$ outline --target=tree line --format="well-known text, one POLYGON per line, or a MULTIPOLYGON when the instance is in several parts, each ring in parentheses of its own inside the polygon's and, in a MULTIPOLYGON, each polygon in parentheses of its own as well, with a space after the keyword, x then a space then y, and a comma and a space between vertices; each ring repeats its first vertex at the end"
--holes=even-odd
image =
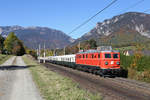
POLYGON ((6 37, 8 38, 5 38, 0 35, 0 53, 3 54, 7 54, 20 56, 24 54, 25 54, 25 48, 22 41, 18 39, 14 32, 10 32, 10 34, 6 37))

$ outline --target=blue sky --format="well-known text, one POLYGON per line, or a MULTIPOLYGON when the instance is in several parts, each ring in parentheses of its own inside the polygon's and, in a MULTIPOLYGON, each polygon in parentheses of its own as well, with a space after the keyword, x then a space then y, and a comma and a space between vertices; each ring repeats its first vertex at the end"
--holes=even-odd
MULTIPOLYGON (((26 27, 31 26, 39 26, 48 27, 60 30, 67 34, 68 33, 74 29, 74 28, 82 23, 90 17, 110 3, 113 0, 0 0, 0 26, 18 25, 26 27)), ((145 0, 133 8, 126 10, 126 9, 140 0, 119 0, 109 8, 97 16, 87 24, 71 34, 70 33, 70 37, 77 38, 81 36, 92 29, 94 27, 95 27, 97 22, 101 22, 104 20, 125 12, 133 11, 142 12, 148 9, 150 9, 150 0, 145 0)), ((146 13, 150 13, 150 10, 149 12, 146 13)))

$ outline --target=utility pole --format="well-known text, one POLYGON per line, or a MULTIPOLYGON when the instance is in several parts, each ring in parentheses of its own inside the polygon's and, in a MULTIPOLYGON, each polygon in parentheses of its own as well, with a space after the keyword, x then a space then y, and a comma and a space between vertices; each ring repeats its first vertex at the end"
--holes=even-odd
POLYGON ((80 41, 79 43, 79 53, 80 51, 80 41))
POLYGON ((43 63, 45 63, 45 55, 46 57, 45 50, 45 42, 44 44, 44 56, 43 63))
POLYGON ((55 56, 55 50, 54 48, 53 56, 55 56))
POLYGON ((39 55, 39 51, 37 47, 37 58, 39 55))
POLYGON ((39 62, 40 64, 40 43, 39 45, 39 52, 38 56, 39 62))
POLYGON ((64 56, 65 54, 65 48, 67 47, 64 47, 64 56))

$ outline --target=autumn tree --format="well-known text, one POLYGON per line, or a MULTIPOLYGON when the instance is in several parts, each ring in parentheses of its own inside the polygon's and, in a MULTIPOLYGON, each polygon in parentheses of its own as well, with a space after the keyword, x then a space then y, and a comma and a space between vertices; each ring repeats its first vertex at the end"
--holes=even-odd
POLYGON ((95 49, 97 46, 96 41, 94 39, 90 39, 89 41, 90 47, 91 49, 95 49))
POLYGON ((12 54, 17 55, 19 56, 24 54, 25 53, 25 49, 22 42, 20 42, 22 41, 18 39, 14 33, 15 32, 11 32, 7 37, 5 41, 4 42, 4 47, 8 54, 12 54))
POLYGON ((26 53, 31 55, 32 56, 37 59, 37 55, 38 57, 36 50, 26 48, 26 53))
POLYGON ((92 49, 96 49, 97 47, 96 40, 92 39, 85 41, 81 43, 81 49, 85 50, 92 49))

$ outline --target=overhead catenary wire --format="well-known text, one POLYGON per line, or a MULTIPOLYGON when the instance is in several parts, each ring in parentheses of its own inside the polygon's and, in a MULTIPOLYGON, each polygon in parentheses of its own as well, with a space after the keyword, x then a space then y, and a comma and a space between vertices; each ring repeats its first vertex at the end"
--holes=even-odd
MULTIPOLYGON (((108 8, 117 1, 119 0, 115 0, 113 1, 108 5, 104 8, 91 17, 87 20, 78 26, 73 29, 72 31, 68 33, 68 35, 71 34, 75 31, 81 27, 86 24, 95 17, 106 9, 108 8)), ((145 1, 146 0, 139 0, 139 1, 130 6, 124 10, 118 13, 121 13, 126 11, 132 8, 133 8, 138 5, 145 1)), ((150 10, 150 9, 149 8, 149 10, 150 10)))
POLYGON ((87 20, 83 22, 83 23, 76 27, 70 32, 67 34, 71 34, 72 33, 87 23, 95 17, 108 8, 112 5, 117 1, 119 0, 113 0, 113 1, 101 10, 95 14, 87 20))
MULTIPOLYGON (((146 0, 140 0, 136 2, 130 6, 123 10, 118 13, 119 14, 133 8, 138 5, 145 1, 146 0)), ((84 24, 85 23, 86 25, 86 20, 85 22, 74 29, 69 33, 67 34, 70 34, 77 30, 78 28, 79 26, 79 29, 81 25, 81 28, 84 24)), ((150 9, 147 10, 143 12, 147 12, 150 11, 150 9)), ((87 24, 90 20, 90 19, 89 17, 89 21, 87 20, 88 21, 87 24)), ((96 15, 95 13, 96 17, 98 14, 96 15)), ((93 17, 92 15, 91 19, 93 17)), ((100 12, 100 11, 99 10, 99 12, 100 12)), ((94 15, 94 17, 95 17, 95 16, 94 15)))
POLYGON ((140 0, 138 1, 124 10, 118 13, 120 14, 120 13, 128 11, 130 9, 135 7, 143 2, 144 2, 144 0, 140 0))

